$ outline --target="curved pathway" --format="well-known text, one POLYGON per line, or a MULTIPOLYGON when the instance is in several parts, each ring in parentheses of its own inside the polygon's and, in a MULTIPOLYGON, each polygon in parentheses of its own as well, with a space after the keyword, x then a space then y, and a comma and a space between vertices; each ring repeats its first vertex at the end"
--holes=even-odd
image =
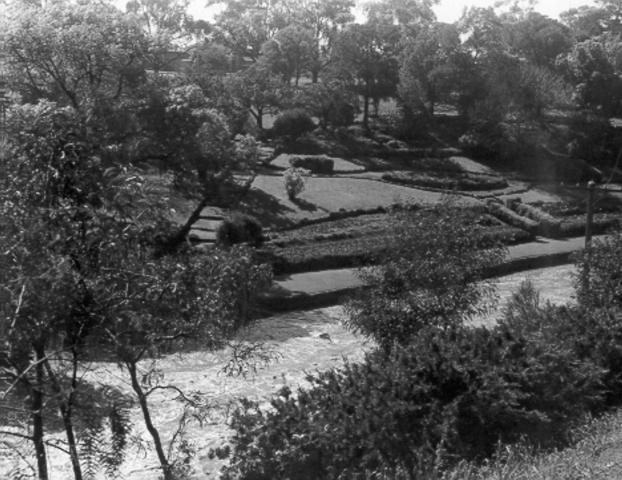
MULTIPOLYGON (((337 304, 343 297, 365 285, 358 275, 358 269, 353 268, 320 271, 278 276, 270 292, 264 296, 262 303, 268 310, 277 311, 284 311, 318 307, 337 304)), ((539 238, 535 241, 509 247, 507 260, 489 275, 498 276, 520 271, 569 263, 573 253, 583 249, 585 240, 583 236, 557 240, 545 238, 539 238)), ((605 236, 596 236, 596 240, 605 236)))

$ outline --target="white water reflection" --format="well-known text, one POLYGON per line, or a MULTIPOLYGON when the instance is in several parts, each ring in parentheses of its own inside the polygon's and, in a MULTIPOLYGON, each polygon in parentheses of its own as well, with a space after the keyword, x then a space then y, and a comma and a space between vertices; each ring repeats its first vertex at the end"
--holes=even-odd
POLYGON ((564 304, 575 301, 575 294, 574 287, 576 267, 573 264, 554 267, 550 267, 526 271, 501 277, 494 279, 493 284, 496 285, 499 299, 495 311, 488 315, 473 320, 473 325, 484 325, 493 323, 499 319, 506 304, 511 295, 516 292, 521 283, 526 280, 531 280, 535 287, 540 293, 540 297, 543 302, 548 301, 554 304, 564 304))

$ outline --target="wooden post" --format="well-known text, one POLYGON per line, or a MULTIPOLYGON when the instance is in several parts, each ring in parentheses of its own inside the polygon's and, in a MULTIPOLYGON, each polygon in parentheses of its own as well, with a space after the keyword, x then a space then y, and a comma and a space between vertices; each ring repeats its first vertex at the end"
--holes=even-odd
POLYGON ((586 225, 585 234, 585 249, 587 250, 591 246, 592 234, 592 230, 594 205, 595 183, 594 181, 589 181, 587 185, 588 189, 587 204, 586 225))

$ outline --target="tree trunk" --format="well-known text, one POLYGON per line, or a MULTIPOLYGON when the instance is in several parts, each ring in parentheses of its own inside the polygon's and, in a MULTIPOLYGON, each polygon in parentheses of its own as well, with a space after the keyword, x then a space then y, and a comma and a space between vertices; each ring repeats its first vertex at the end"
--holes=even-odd
POLYGON ((52 369, 52 368, 47 358, 44 362, 48 375, 48 379, 58 399, 60 413, 65 431, 69 453, 75 480, 82 480, 83 477, 79 460, 79 457, 72 419, 73 411, 73 402, 77 385, 78 359, 76 351, 74 349, 72 360, 72 367, 71 390, 65 398, 62 387, 52 369))
POLYGON ((186 239, 193 225, 200 217, 201 211, 204 209, 208 202, 208 198, 206 194, 193 211, 183 226, 172 236, 164 241, 162 245, 158 246, 156 252, 156 256, 159 257, 174 252, 186 239))
POLYGON ((259 109, 258 107, 257 111, 256 120, 257 126, 259 130, 263 130, 263 109, 259 109))
POLYGON ((125 363, 131 378, 132 387, 137 396, 145 424, 148 431, 152 438, 158 459, 164 476, 164 480, 173 480, 173 477, 171 467, 165 454, 161 439, 158 430, 153 424, 151 417, 147 400, 147 397, 138 380, 136 363, 131 361, 125 363))
POLYGON ((312 82, 313 84, 317 84, 319 79, 319 68, 314 68, 311 73, 312 73, 312 82))
POLYGON ((78 453, 76 440, 73 427, 72 418, 72 409, 70 405, 63 403, 60 408, 68 444, 71 462, 75 480, 82 480, 83 478, 79 461, 79 457, 78 453))
POLYGON ((369 103, 370 99, 368 95, 364 95, 364 106, 363 121, 363 125, 366 129, 370 128, 368 127, 369 109, 369 103))
POLYGON ((33 440, 37 462, 38 474, 39 480, 49 480, 47 465, 47 461, 44 438, 43 411, 43 393, 41 389, 44 382, 44 371, 42 363, 44 356, 43 349, 36 348, 35 353, 35 362, 36 360, 35 373, 36 377, 34 386, 32 386, 31 417, 33 432, 33 440))

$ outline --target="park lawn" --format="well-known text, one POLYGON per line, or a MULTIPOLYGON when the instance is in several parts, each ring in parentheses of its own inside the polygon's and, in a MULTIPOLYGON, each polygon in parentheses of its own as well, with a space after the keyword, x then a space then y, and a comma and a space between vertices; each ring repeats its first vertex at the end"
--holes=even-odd
MULTIPOLYGON (((244 203, 243 210, 257 217, 264 227, 274 228, 290 226, 305 219, 329 218, 330 213, 342 211, 366 211, 381 207, 389 207, 396 204, 427 205, 439 203, 447 194, 390 184, 363 178, 333 177, 305 177, 305 189, 294 202, 288 199, 281 176, 259 175, 255 180, 248 199, 244 203)), ((458 196, 460 203, 468 205, 477 205, 480 201, 466 196, 458 196)))

